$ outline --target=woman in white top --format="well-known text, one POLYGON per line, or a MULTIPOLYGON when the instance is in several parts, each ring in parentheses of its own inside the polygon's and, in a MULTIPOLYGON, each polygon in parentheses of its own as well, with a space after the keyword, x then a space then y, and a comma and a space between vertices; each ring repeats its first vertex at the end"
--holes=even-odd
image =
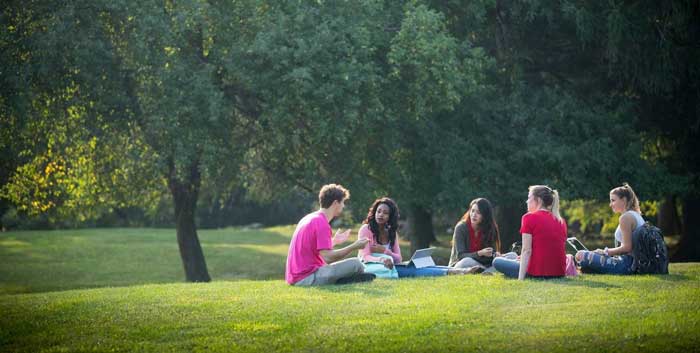
POLYGON ((612 248, 597 249, 593 251, 578 251, 575 258, 581 267, 582 272, 625 275, 633 273, 631 267, 633 260, 631 254, 633 249, 632 238, 632 234, 637 228, 642 227, 645 222, 641 215, 638 198, 631 187, 625 182, 623 186, 617 187, 610 191, 610 206, 614 213, 620 213, 619 224, 615 232, 615 239, 619 246, 612 248))

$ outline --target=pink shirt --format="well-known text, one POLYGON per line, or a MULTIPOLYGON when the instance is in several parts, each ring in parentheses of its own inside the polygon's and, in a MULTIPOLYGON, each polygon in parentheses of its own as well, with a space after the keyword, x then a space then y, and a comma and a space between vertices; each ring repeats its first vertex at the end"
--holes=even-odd
POLYGON ((288 284, 293 284, 305 278, 327 263, 320 254, 320 250, 328 250, 332 249, 332 233, 331 228, 325 216, 320 210, 307 215, 299 221, 291 240, 287 258, 285 278, 288 284))
MULTIPOLYGON (((364 248, 359 251, 359 255, 364 262, 382 262, 382 259, 371 255, 371 251, 370 249, 372 245, 383 245, 378 243, 374 238, 373 234, 368 224, 364 224, 358 232, 358 239, 362 239, 365 238, 369 240, 368 244, 364 248)), ((398 233, 392 249, 388 248, 384 250, 384 254, 392 256, 394 263, 397 264, 401 262, 402 258, 398 242, 398 233)))

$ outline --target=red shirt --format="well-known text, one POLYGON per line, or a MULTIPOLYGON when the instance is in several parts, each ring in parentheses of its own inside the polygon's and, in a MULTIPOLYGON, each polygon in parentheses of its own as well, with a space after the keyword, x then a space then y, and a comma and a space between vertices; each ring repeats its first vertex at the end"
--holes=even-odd
POLYGON ((526 233, 532 235, 532 252, 527 270, 527 274, 534 276, 565 276, 566 260, 565 246, 567 234, 567 226, 565 221, 559 222, 549 211, 539 210, 533 213, 527 213, 522 218, 520 232, 522 234, 526 233))
POLYGON ((474 228, 473 228, 470 220, 469 218, 466 222, 468 226, 469 230, 469 247, 468 252, 476 252, 482 249, 481 238, 481 232, 475 232, 474 228))

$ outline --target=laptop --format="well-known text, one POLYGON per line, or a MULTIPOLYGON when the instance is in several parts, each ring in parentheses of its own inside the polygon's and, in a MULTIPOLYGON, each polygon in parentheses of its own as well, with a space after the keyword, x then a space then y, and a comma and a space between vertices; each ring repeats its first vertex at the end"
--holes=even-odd
POLYGON ((435 248, 426 248, 422 249, 417 249, 411 258, 410 261, 401 263, 404 265, 407 265, 411 263, 417 268, 421 268, 429 266, 435 266, 435 263, 431 255, 435 248))
POLYGON ((585 251, 589 251, 587 247, 580 241, 575 237, 568 237, 566 241, 575 251, 579 251, 583 250, 585 251))

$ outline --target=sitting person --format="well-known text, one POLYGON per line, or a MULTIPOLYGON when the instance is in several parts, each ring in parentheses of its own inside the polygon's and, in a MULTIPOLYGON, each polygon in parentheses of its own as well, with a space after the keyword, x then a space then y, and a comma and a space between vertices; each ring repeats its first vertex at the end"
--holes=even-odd
POLYGON ((635 230, 643 226, 645 222, 641 215, 638 198, 632 188, 626 182, 623 186, 617 187, 610 191, 610 206, 613 212, 620 214, 619 220, 619 224, 615 232, 615 240, 621 245, 613 248, 597 249, 593 251, 578 251, 575 258, 581 268, 582 272, 594 273, 628 275, 633 273, 631 268, 633 260, 631 255, 633 248, 632 239, 632 235, 635 230))
POLYGON ((498 227, 493 217, 493 209, 491 204, 486 198, 477 198, 470 202, 469 208, 455 227, 452 242, 452 248, 449 266, 460 268, 470 268, 477 265, 484 273, 489 274, 495 271, 492 265, 493 258, 499 255, 498 251, 500 248, 500 239, 498 227))
POLYGON ((567 226, 559 213, 559 196, 557 191, 543 185, 529 186, 527 205, 528 213, 521 218, 522 249, 520 259, 513 258, 512 254, 508 257, 496 257, 493 261, 493 265, 497 271, 502 272, 505 276, 522 280, 527 277, 534 278, 555 278, 564 277, 566 268, 566 258, 565 247, 567 235, 567 226))
POLYGON ((375 200, 370 208, 366 219, 358 232, 358 240, 368 240, 367 245, 359 251, 358 257, 365 263, 383 263, 387 269, 396 269, 399 278, 408 277, 442 276, 450 274, 466 274, 468 269, 454 268, 446 266, 432 266, 417 268, 411 264, 407 265, 401 264, 402 258, 399 246, 399 236, 397 231, 399 215, 399 208, 392 199, 384 197, 375 200))
POLYGON ((330 184, 322 187, 319 193, 320 210, 307 215, 299 221, 291 240, 287 258, 285 279, 289 284, 299 286, 307 286, 370 281, 374 279, 375 275, 368 273, 364 273, 364 265, 356 258, 343 259, 353 251, 362 248, 367 244, 367 239, 359 239, 350 245, 337 250, 333 250, 334 245, 344 242, 349 236, 350 231, 337 232, 334 238, 331 238, 332 231, 329 224, 332 219, 340 215, 343 210, 345 200, 349 199, 349 192, 340 185, 330 184))

